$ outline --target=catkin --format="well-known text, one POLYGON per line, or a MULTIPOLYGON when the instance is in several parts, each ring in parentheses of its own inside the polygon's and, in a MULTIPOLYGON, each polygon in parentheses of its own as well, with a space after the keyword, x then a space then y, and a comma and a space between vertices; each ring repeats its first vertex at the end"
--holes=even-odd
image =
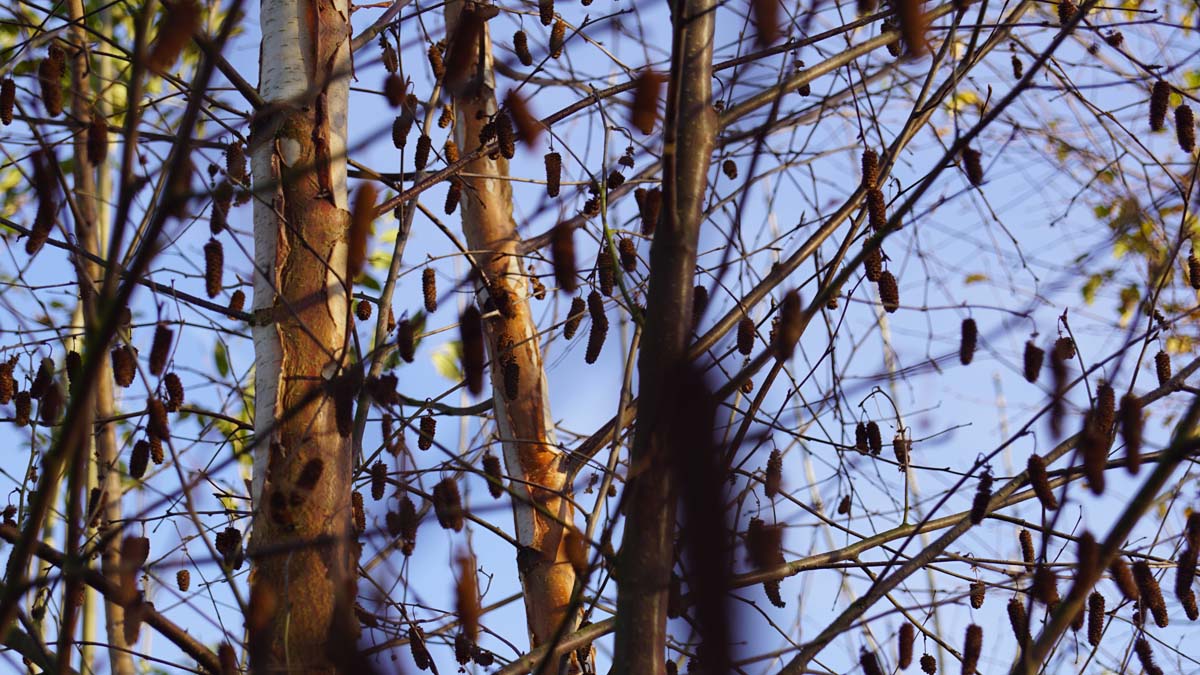
POLYGON ((190 586, 190 572, 186 569, 179 569, 176 574, 176 582, 179 592, 187 592, 190 586))
MULTIPOLYGON (((453 107, 451 105, 447 104, 442 107, 437 123, 437 127, 444 129, 447 128, 453 123, 454 117, 453 107)), ((458 160, 457 151, 457 146, 455 146, 455 156, 454 160, 447 159, 447 163, 450 164, 458 160)), ((447 144, 451 143, 448 139, 447 144)))
POLYGON ((738 174, 737 164, 731 159, 725 159, 722 164, 722 171, 726 177, 732 180, 737 178, 738 174))
POLYGON ((866 454, 869 450, 866 424, 862 422, 857 422, 855 429, 855 449, 861 454, 866 454))
POLYGON ((983 632, 982 627, 976 624, 972 624, 967 627, 964 643, 962 665, 962 675, 971 675, 976 672, 978 661, 981 655, 983 632))
POLYGON ((597 360, 602 350, 608 329, 608 321, 604 311, 603 299, 599 292, 593 290, 586 299, 590 316, 592 320, 585 356, 585 362, 590 365, 597 360))
POLYGON ((642 234, 648 236, 654 233, 661 211, 662 191, 658 188, 647 189, 639 188, 635 192, 635 199, 638 205, 642 228, 642 234))
POLYGON ((897 311, 900 305, 899 291, 897 280, 889 270, 885 270, 880 273, 878 282, 878 289, 880 300, 884 309, 889 313, 893 313, 897 311))
POLYGON ((382 461, 376 461, 372 466, 370 472, 371 492, 372 500, 377 501, 383 499, 386 490, 387 472, 387 465, 382 461))
POLYGON ((443 151, 444 158, 447 165, 451 165, 459 161, 460 157, 459 149, 453 139, 447 139, 444 144, 443 151))
POLYGON ((461 199, 462 191, 462 181, 457 177, 451 177, 448 183, 446 199, 444 205, 444 213, 451 216, 457 209, 461 199))
POLYGON ((1088 599, 1087 638, 1089 643, 1093 646, 1098 646, 1101 642, 1105 609, 1105 599, 1103 595, 1093 590, 1088 599))
POLYGON ((1197 606, 1197 600, 1192 587, 1195 577, 1197 562, 1197 549, 1189 543, 1184 549, 1177 562, 1174 588, 1176 596, 1184 610, 1187 617, 1191 622, 1200 618, 1200 610, 1197 606))
POLYGON ((89 163, 94 166, 101 164, 106 160, 108 148, 108 127, 101 113, 93 109, 87 132, 86 147, 86 155, 89 163))
POLYGON ((460 337, 463 348, 462 360, 464 376, 469 391, 476 396, 482 392, 485 359, 482 321, 479 309, 472 303, 464 311, 460 317, 460 337))
POLYGON ((936 658, 930 654, 926 653, 921 656, 920 665, 923 672, 927 675, 936 675, 937 671, 937 665, 936 658))
POLYGON ((361 492, 356 490, 351 493, 352 501, 352 516, 355 534, 360 535, 365 532, 366 526, 366 518, 363 498, 361 492))
POLYGON ((435 437, 437 425, 437 421, 430 411, 420 418, 419 427, 420 434, 418 440, 418 446, 420 450, 427 450, 431 448, 435 437))
POLYGON ((445 478, 434 487, 432 493, 435 514, 440 525, 445 529, 451 529, 457 532, 463 530, 464 520, 464 513, 458 486, 452 478, 445 478))
POLYGON ((1077 5, 1071 0, 1059 0, 1057 7, 1059 22, 1060 26, 1064 26, 1070 23, 1078 11, 1077 5))
POLYGON ((12 401, 16 388, 16 381, 13 376, 13 372, 16 364, 16 356, 8 361, 0 362, 0 405, 5 405, 12 401))
POLYGON ((47 55, 39 64, 38 75, 43 104, 49 117, 56 117, 63 112, 63 94, 61 80, 65 73, 66 61, 66 56, 64 51, 56 45, 50 45, 47 55))
POLYGON ((1139 588, 1130 569, 1128 564, 1122 558, 1115 558, 1108 568, 1114 582, 1125 598, 1131 601, 1137 601, 1140 596, 1139 588))
POLYGON ((548 26, 552 24, 554 20, 554 0, 538 0, 539 14, 540 21, 543 25, 548 26))
POLYGON ((372 314, 372 305, 368 300, 360 299, 355 306, 355 315, 358 321, 365 321, 369 320, 372 314))
POLYGON ((1200 290, 1200 258, 1197 257, 1195 251, 1189 254, 1187 261, 1188 279, 1191 287, 1196 290, 1200 290))
POLYGON ((596 270, 598 283, 601 293, 607 297, 612 297, 615 287, 615 267, 612 252, 607 240, 605 239, 597 258, 596 265, 596 270))
POLYGON ((1024 528, 1019 531, 1018 536, 1023 561, 1027 570, 1031 571, 1033 570, 1036 557, 1032 536, 1029 530, 1024 528))
POLYGON ((1016 639, 1019 645, 1024 646, 1029 642, 1028 621, 1025 605, 1017 595, 1008 600, 1007 611, 1011 628, 1016 639))
POLYGON ((879 157, 875 150, 868 148, 863 151, 861 157, 862 179, 862 187, 869 190, 878 187, 879 169, 879 157))
POLYGON ((549 42, 549 53, 552 58, 557 59, 562 55, 565 41, 566 23, 561 19, 557 19, 553 25, 549 42))
POLYGON ((14 424, 19 427, 28 426, 31 418, 32 410, 32 397, 28 391, 20 391, 15 394, 13 401, 15 409, 14 420, 14 424))
POLYGON ((568 317, 564 324, 564 339, 571 340, 577 331, 586 310, 586 305, 584 300, 580 297, 575 297, 572 301, 571 305, 568 311, 568 317))
POLYGON ((157 323, 149 359, 149 370, 151 375, 161 375, 165 368, 170 352, 174 332, 164 323, 157 323))
POLYGON ((118 386, 126 388, 132 384, 136 371, 136 357, 131 347, 127 345, 112 349, 111 355, 112 368, 115 382, 118 386))
POLYGON ((764 482, 764 491, 768 498, 773 498, 780 493, 782 482, 782 458, 781 453, 777 448, 770 453, 766 467, 764 482))
POLYGON ((737 332, 737 348, 738 352, 745 356, 749 356, 752 352, 755 334, 755 325, 752 319, 748 317, 743 317, 739 322, 737 332))
POLYGON ((865 649, 860 652, 860 665, 864 675, 883 675, 883 671, 874 652, 865 649))
POLYGON ((1054 351, 1057 357, 1064 362, 1074 359, 1076 355, 1076 347, 1073 339, 1069 337, 1063 336, 1056 339, 1054 346, 1054 351))
POLYGON ((504 494, 503 480, 503 476, 500 459, 495 455, 489 452, 484 455, 483 460, 484 473, 488 478, 488 489, 491 496, 495 499, 499 498, 504 494))
POLYGON ((1155 365, 1155 369, 1158 381, 1160 385, 1164 385, 1172 378, 1172 370, 1169 355, 1164 351, 1160 350, 1154 357, 1155 365))
POLYGON ((406 112, 395 118, 392 128, 392 138, 394 146, 398 149, 402 149, 406 146, 407 138, 411 130, 414 120, 413 115, 406 112))
POLYGON ((565 222, 561 222, 552 230, 551 239, 551 253, 556 282, 565 293, 572 293, 577 289, 574 237, 574 230, 565 222))
POLYGON ((147 406, 146 410, 148 418, 147 423, 147 432, 152 438, 165 439, 170 437, 169 427, 166 408, 164 403, 158 397, 151 397, 147 399, 147 406))
POLYGON ((975 609, 981 608, 986 598, 986 584, 980 580, 974 580, 969 587, 969 599, 971 607, 975 609))
POLYGON ((887 224, 886 201, 884 196, 881 190, 877 188, 871 188, 867 190, 866 199, 869 226, 872 230, 877 232, 883 230, 887 224))
POLYGON ((76 351, 72 350, 65 355, 64 362, 64 367, 68 380, 71 385, 77 384, 82 370, 82 356, 76 351))
POLYGON ((1131 475, 1136 475, 1139 471, 1141 460, 1140 448, 1142 440, 1143 424, 1142 405, 1139 398, 1131 392, 1126 394, 1121 398, 1119 413, 1121 435, 1125 446, 1126 467, 1131 475))
POLYGON ((915 627, 911 622, 906 622, 900 626, 898 634, 898 665, 901 670, 906 669, 911 665, 913 658, 913 651, 915 640, 915 627))
POLYGON ((621 266, 625 273, 631 274, 636 271, 637 261, 637 252, 635 243, 631 237, 626 236, 620 239, 618 243, 618 250, 621 266))
POLYGON ((976 321, 972 318, 967 318, 962 321, 961 328, 960 353, 960 361, 962 365, 969 365, 973 360, 975 350, 977 345, 978 331, 976 321))
POLYGON ((437 44, 431 44, 427 51, 428 58, 434 78, 440 81, 445 75, 445 65, 442 53, 437 44))
POLYGON ((1164 671, 1155 663, 1152 649, 1149 642, 1144 637, 1138 639, 1135 643, 1135 651, 1146 675, 1163 675, 1164 671))
POLYGON ((1032 454, 1027 461, 1027 470, 1030 482, 1036 496, 1044 509, 1049 510, 1054 510, 1058 509, 1058 503, 1049 482, 1044 458, 1036 454, 1032 454))
POLYGON ((993 480, 990 470, 985 470, 979 481, 976 493, 974 497, 970 517, 972 524, 978 525, 984 518, 987 512, 991 497, 991 489, 993 480))
POLYGON ((548 196, 552 198, 558 196, 560 192, 561 181, 562 158, 560 153, 554 152, 549 152, 544 157, 547 192, 548 196))
POLYGON ((522 30, 517 30, 513 37, 514 50, 519 60, 522 65, 528 67, 533 64, 533 58, 529 48, 527 34, 522 30))
POLYGON ((10 125, 13 119, 13 113, 15 102, 16 89, 14 80, 10 78, 4 78, 0 83, 0 123, 6 126, 10 125))
POLYGON ((849 515, 851 508, 851 497, 845 494, 839 502, 837 509, 837 513, 840 515, 849 515))
POLYGON ((515 154, 515 140, 516 138, 512 119, 507 110, 502 110, 497 113, 494 121, 495 125, 497 144, 501 154, 506 159, 512 159, 515 154))
POLYGON ((1052 568, 1044 564, 1040 564, 1035 567, 1030 593, 1035 600, 1052 609, 1061 600, 1057 588, 1057 577, 1052 568))
POLYGON ((1154 84, 1152 89, 1150 101, 1149 120, 1152 131, 1161 131, 1164 127, 1168 107, 1171 88, 1164 80, 1157 80, 1154 84))
POLYGON ((1175 119, 1177 138, 1180 148, 1185 152, 1191 154, 1195 148, 1195 120, 1193 110, 1185 103, 1177 107, 1175 111, 1175 119))
POLYGON ((1148 607, 1152 614, 1156 625, 1161 628, 1166 627, 1169 621, 1165 603, 1160 587, 1148 563, 1143 560, 1138 560, 1132 564, 1133 575, 1143 607, 1148 607))
MULTIPOLYGON (((882 252, 880 248, 876 247, 872 247, 866 250, 863 262, 865 275, 868 281, 874 282, 878 282, 882 273, 882 252)), ((865 247, 870 244, 864 244, 865 247)))
POLYGON ((241 312, 244 307, 246 297, 244 292, 239 289, 232 294, 227 308, 232 312, 241 312))
POLYGON ((431 313, 436 311, 438 306, 437 296, 435 271, 430 267, 426 267, 422 273, 422 289, 424 305, 426 311, 431 313))
POLYGON ((866 426, 868 445, 872 455, 877 456, 882 452, 882 441, 880 428, 874 420, 868 422, 866 426))
POLYGON ((232 180, 240 183, 246 180, 247 173, 245 152, 240 142, 235 141, 226 145, 225 153, 226 171, 227 176, 232 180))
POLYGON ((972 185, 978 187, 982 185, 983 179, 983 172, 980 152, 974 148, 968 147, 963 149, 962 154, 963 166, 968 178, 972 185))
POLYGON ((428 135, 423 133, 419 136, 414 157, 414 165, 417 170, 423 170, 427 165, 432 145, 432 140, 428 135))
POLYGON ((1026 342, 1023 358, 1023 373, 1026 380, 1031 383, 1035 383, 1042 368, 1045 354, 1043 349, 1036 346, 1031 340, 1026 342))
POLYGON ((144 475, 148 466, 150 451, 150 444, 145 440, 139 440, 134 445, 131 452, 128 468, 130 476, 135 479, 141 479, 144 475))
POLYGON ((176 373, 172 372, 165 375, 163 379, 163 384, 168 396, 166 403, 168 412, 177 412, 180 408, 184 400, 184 389, 180 378, 176 373))
POLYGON ((1011 62, 1013 78, 1019 80, 1023 75, 1023 63, 1014 53, 1011 57, 1011 62))
POLYGON ((223 248, 221 242, 215 239, 211 239, 204 247, 205 265, 205 284, 206 292, 209 298, 214 298, 221 292, 223 272, 223 248))

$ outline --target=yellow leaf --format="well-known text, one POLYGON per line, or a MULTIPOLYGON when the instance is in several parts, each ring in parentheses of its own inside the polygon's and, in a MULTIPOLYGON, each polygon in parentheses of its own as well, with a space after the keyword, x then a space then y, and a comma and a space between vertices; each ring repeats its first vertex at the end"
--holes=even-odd
POLYGON ((1166 351, 1172 354, 1179 354, 1190 353, 1194 347, 1190 336, 1182 335, 1175 335, 1167 338, 1166 343, 1166 351))
POLYGON ((463 376, 459 367, 462 353, 461 343, 457 341, 451 341, 440 346, 432 356, 434 367, 440 375, 454 381, 461 380, 463 376))
POLYGON ((980 273, 974 273, 967 275, 964 283, 968 285, 981 282, 987 281, 988 277, 984 274, 980 273))

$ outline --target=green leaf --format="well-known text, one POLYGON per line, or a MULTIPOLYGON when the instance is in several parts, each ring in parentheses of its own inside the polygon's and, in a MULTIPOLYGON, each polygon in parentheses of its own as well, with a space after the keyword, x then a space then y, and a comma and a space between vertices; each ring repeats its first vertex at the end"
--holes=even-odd
POLYGON ((227 349, 223 342, 217 342, 214 349, 214 358, 215 364, 219 373, 222 377, 226 377, 229 373, 229 365, 227 349))
POLYGON ((462 355, 462 343, 456 340, 443 344, 432 356, 434 366, 438 373, 444 377, 453 381, 458 381, 462 379, 462 373, 459 366, 462 355))

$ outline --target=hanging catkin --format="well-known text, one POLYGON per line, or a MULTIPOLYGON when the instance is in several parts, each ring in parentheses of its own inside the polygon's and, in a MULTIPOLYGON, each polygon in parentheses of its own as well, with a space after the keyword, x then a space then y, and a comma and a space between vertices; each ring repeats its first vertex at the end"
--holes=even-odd
POLYGON ((974 148, 968 147, 963 149, 962 154, 963 166, 968 178, 972 185, 977 187, 982 185, 983 179, 983 172, 980 152, 974 148))
POLYGON ((889 313, 893 313, 897 311, 900 305, 899 291, 897 281, 893 274, 888 270, 884 270, 880 274, 878 282, 878 290, 881 303, 884 309, 889 313))
POLYGON ((572 293, 577 289, 574 237, 574 230, 565 222, 561 222, 552 230, 551 241, 551 252, 556 281, 561 289, 567 293, 572 293))
POLYGON ((1031 383, 1035 383, 1042 368, 1045 354, 1043 349, 1036 346, 1031 340, 1026 342, 1023 357, 1023 373, 1026 380, 1031 383))
POLYGON ((598 291, 592 291, 587 298, 589 313, 592 321, 585 356, 585 363, 592 364, 598 359, 604 344, 608 329, 608 321, 604 311, 604 300, 598 291))
POLYGON ((1161 131, 1164 127, 1168 107, 1171 88, 1164 80, 1157 80, 1154 84, 1152 89, 1149 108, 1149 120, 1152 131, 1161 131))
POLYGON ((150 375, 161 375, 165 368, 169 355, 173 338, 173 331, 164 323, 159 322, 156 326, 150 354, 149 365, 150 375))
POLYGON ((1120 404, 1119 414, 1121 435, 1125 446, 1126 468, 1131 475, 1136 475, 1139 471, 1141 460, 1140 450, 1142 441, 1143 423, 1142 405, 1140 399, 1131 392, 1123 395, 1120 404))
POLYGON ((215 239, 211 239, 204 247, 205 265, 205 284, 206 292, 209 298, 214 298, 221 292, 223 275, 223 248, 221 242, 215 239))
POLYGON ((752 319, 748 317, 744 317, 739 321, 737 333, 737 348, 738 352, 745 356, 749 356, 753 349, 755 333, 755 325, 752 319))
POLYGON ((424 305, 426 311, 431 313, 436 311, 438 306, 435 271, 431 267, 426 267, 422 273, 422 289, 424 305))
POLYGON ((1154 357, 1155 365, 1155 369, 1158 381, 1160 385, 1164 385, 1172 378, 1172 370, 1169 355, 1164 351, 1160 350, 1154 357))
POLYGON ((545 155, 544 160, 546 177, 547 193, 549 197, 557 197, 560 192, 562 161, 561 155, 556 152, 550 152, 545 155))
POLYGON ((1057 500, 1051 488, 1046 470, 1045 460, 1037 454, 1032 454, 1027 461, 1027 470, 1030 482, 1036 496, 1044 509, 1049 510, 1055 510, 1059 507, 1057 500))
POLYGON ((533 64, 533 58, 529 48, 527 34, 522 30, 517 30, 513 38, 514 50, 519 60, 522 65, 528 67, 533 64))
POLYGON ((962 365, 969 365, 973 360, 974 354, 977 344, 978 331, 976 321, 972 318, 967 318, 962 321, 961 328, 960 351, 960 361, 962 365))
POLYGON ((1175 111, 1175 119, 1177 138, 1180 148, 1186 153, 1192 153, 1195 148, 1195 120, 1193 110, 1185 103, 1177 107, 1175 111))
POLYGON ((423 133, 418 137, 418 141, 414 157, 414 165, 417 170, 423 170, 427 165, 432 145, 432 140, 428 135, 423 133))
POLYGON ((586 310, 586 304, 582 297, 575 297, 572 301, 571 305, 568 311, 568 316, 564 324, 564 338, 568 340, 572 339, 576 332, 581 322, 586 310))
POLYGON ((66 56, 64 51, 56 45, 52 44, 49 48, 46 57, 39 63, 38 76, 43 104, 49 117, 56 117, 63 112, 63 93, 61 80, 65 73, 66 63, 66 56))
POLYGON ((552 28, 549 44, 549 51, 552 58, 557 59, 562 55, 565 42, 566 22, 559 18, 554 24, 552 28))
POLYGON ((13 114, 15 103, 16 88, 14 80, 10 78, 4 78, 0 83, 0 123, 6 126, 10 125, 13 119, 13 114))

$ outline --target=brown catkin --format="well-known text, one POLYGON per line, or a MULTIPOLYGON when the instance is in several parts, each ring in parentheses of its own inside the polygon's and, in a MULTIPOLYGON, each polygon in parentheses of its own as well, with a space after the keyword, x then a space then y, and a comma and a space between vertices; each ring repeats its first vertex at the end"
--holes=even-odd
POLYGON ((451 177, 448 183, 447 194, 444 206, 444 214, 451 215, 456 211, 461 200, 462 190, 462 181, 457 177, 451 177))
POLYGON ((0 123, 6 126, 10 125, 13 119, 13 113, 15 102, 16 89, 14 80, 10 78, 4 78, 0 83, 0 123))
POLYGON ((737 178, 738 172, 737 164, 731 159, 727 159, 722 162, 722 171, 726 177, 732 180, 737 178))
POLYGON ((40 416, 43 423, 47 425, 52 425, 56 423, 63 406, 64 398, 64 394, 62 389, 57 383, 52 381, 48 386, 46 391, 42 398, 40 406, 40 416))
POLYGON ((764 491, 768 498, 773 498, 780 493, 782 484, 782 458, 781 453, 777 448, 770 453, 766 467, 764 482, 764 491))
POLYGON ((1102 636, 1105 608, 1105 599, 1103 595, 1093 590, 1088 599, 1087 638, 1089 643, 1093 646, 1099 646, 1102 636))
POLYGON ((912 441, 904 436, 903 432, 899 432, 893 437, 892 447, 901 471, 905 471, 908 466, 911 453, 912 441))
POLYGON ((239 289, 232 294, 228 305, 229 310, 233 312, 241 312, 244 308, 245 301, 246 297, 244 292, 239 289))
POLYGON ((87 133, 86 153, 88 162, 94 166, 101 164, 106 160, 108 148, 108 128, 104 118, 98 110, 92 110, 87 133))
POLYGON ((601 293, 607 297, 612 297, 615 287, 616 267, 614 263, 611 249, 606 238, 597 257, 596 266, 597 280, 601 293))
POLYGON ((642 226, 642 235, 652 235, 655 230, 661 211, 662 193, 660 188, 649 189, 639 188, 635 192, 635 199, 638 205, 642 226))
POLYGON ((418 138, 417 146, 414 157, 414 165, 417 170, 423 170, 427 165, 432 145, 432 139, 426 134, 421 134, 418 138))
POLYGON ((1019 531, 1018 536, 1023 561, 1027 570, 1033 571, 1036 556, 1032 536, 1029 530, 1024 528, 1019 531))
POLYGON ((482 392, 485 360, 484 338, 481 314, 478 308, 473 304, 469 304, 460 316, 460 339, 462 343, 462 363, 464 376, 468 389, 472 394, 477 395, 482 392))
POLYGON ((973 361, 974 353, 976 349, 978 336, 978 330, 976 322, 973 318, 967 318, 962 321, 961 328, 960 351, 960 361, 962 365, 968 365, 973 361))
POLYGON ((38 77, 41 90, 42 100, 48 116, 56 117, 63 112, 63 93, 61 80, 65 72, 66 62, 66 56, 64 51, 56 45, 50 45, 47 55, 39 64, 38 77))
POLYGON ((1037 346, 1031 340, 1026 342, 1023 357, 1023 373, 1026 380, 1031 383, 1035 383, 1042 368, 1044 361, 1045 354, 1044 350, 1037 346))
POLYGON ((444 77, 446 70, 442 53, 437 44, 431 44, 427 51, 428 58, 434 78, 439 80, 444 77))
POLYGON ((484 473, 489 478, 488 485, 488 489, 491 496, 495 499, 500 498, 504 493, 503 474, 500 459, 495 455, 489 452, 484 455, 483 460, 484 473))
POLYGON ((1063 336, 1056 339, 1054 346, 1054 351, 1057 357, 1064 362, 1074 359, 1076 355, 1076 347, 1073 339, 1069 337, 1063 336))
POLYGON ((980 152, 974 148, 968 147, 963 149, 962 154, 962 158, 964 169, 971 184, 976 187, 981 186, 983 179, 983 172, 980 152))
POLYGON ((574 236, 574 230, 565 222, 560 222, 551 232, 551 252, 556 282, 564 292, 573 293, 577 287, 574 236))
MULTIPOLYGON (((64 367, 69 383, 73 385, 77 384, 82 370, 82 356, 76 351, 71 351, 66 354, 64 361, 64 367)), ((7 401, 0 401, 1 404, 7 401)))
POLYGON ((387 482, 387 465, 382 461, 377 461, 372 465, 370 473, 371 490, 372 500, 377 501, 383 499, 385 493, 387 482))
POLYGON ((981 655, 983 632, 982 627, 976 624, 972 624, 967 627, 964 643, 962 665, 962 675, 971 675, 976 672, 978 661, 981 655))
POLYGON ((923 672, 927 675, 936 675, 937 671, 937 665, 936 658, 930 654, 926 653, 922 655, 920 662, 920 666, 923 672))
POLYGON ((1157 80, 1154 84, 1152 90, 1150 100, 1149 120, 1152 131, 1161 131, 1164 127, 1168 107, 1171 88, 1164 80, 1157 80))
POLYGON ((872 247, 865 252, 863 263, 865 275, 868 281, 874 282, 878 282, 882 273, 882 251, 877 247, 872 247))
POLYGON ((568 311, 568 317, 564 323, 564 339, 571 340, 577 331, 586 310, 586 302, 580 297, 575 297, 572 301, 571 305, 568 311))
POLYGON ((457 484, 452 478, 445 478, 435 486, 432 493, 434 509, 439 524, 445 529, 451 529, 457 532, 462 530, 464 523, 464 513, 461 498, 457 484))
POLYGON ((1007 602, 1007 612, 1011 628, 1018 644, 1022 646, 1028 643, 1029 639, 1028 623, 1028 619, 1024 602, 1018 596, 1014 596, 1007 602))
POLYGON ((975 609, 981 608, 986 598, 986 584, 980 580, 974 580, 969 587, 969 599, 971 607, 975 609))
POLYGON ((8 361, 0 362, 0 405, 7 405, 12 399, 16 390, 16 381, 13 376, 13 372, 16 365, 16 357, 8 361))
POLYGON ((1191 622, 1200 618, 1200 610, 1197 606, 1196 596, 1192 588, 1195 577, 1197 562, 1197 549, 1190 543, 1185 546, 1177 562, 1174 589, 1176 596, 1184 610, 1187 617, 1191 622))
POLYGON ((443 153, 444 159, 447 165, 451 165, 459 161, 460 157, 460 153, 457 144, 451 139, 447 139, 443 147, 443 153))
MULTIPOLYGON (((447 128, 453 123, 454 117, 453 107, 449 104, 445 104, 442 108, 437 122, 437 126, 443 129, 447 128)), ((448 164, 457 161, 457 146, 454 147, 456 152, 454 160, 447 159, 448 164)))
POLYGON ((1143 669, 1147 675, 1163 675, 1164 672, 1155 662, 1152 649, 1148 640, 1143 637, 1138 639, 1135 643, 1134 648, 1143 669))
POLYGON ((1078 11, 1077 5, 1071 0, 1060 0, 1057 4, 1057 9, 1059 24, 1064 26, 1070 23, 1078 11))
POLYGON ((970 519, 973 524, 977 525, 982 522, 986 514, 991 497, 991 491, 993 479, 990 470, 985 470, 979 481, 976 493, 974 497, 970 514, 970 519))
POLYGON ((1011 57, 1011 63, 1013 78, 1016 79, 1020 79, 1023 75, 1023 63, 1014 53, 1011 57))
POLYGON ((566 23, 561 19, 557 19, 553 25, 549 42, 549 53, 552 58, 557 59, 562 55, 565 41, 566 23))
POLYGON ((879 168, 879 159, 878 155, 874 149, 868 148, 863 151, 861 157, 862 179, 862 186, 866 189, 878 188, 879 168))
POLYGON ((170 434, 168 419, 165 405, 158 397, 151 397, 147 399, 146 408, 147 418, 147 431, 150 436, 161 440, 169 438, 170 434))
POLYGON ((431 448, 436 434, 437 421, 432 412, 428 412, 420 418, 419 427, 420 432, 418 442, 419 449, 423 450, 427 450, 431 448))
POLYGON ((877 232, 886 228, 887 223, 886 200, 881 190, 877 188, 871 188, 867 190, 866 199, 866 203, 868 215, 868 223, 871 230, 877 232))
POLYGON ((112 368, 115 382, 118 386, 128 388, 133 382, 136 371, 136 357, 131 346, 126 345, 114 349, 111 353, 112 368))
POLYGON ((397 149, 402 149, 406 146, 407 138, 410 132, 414 120, 411 114, 406 113, 396 117, 393 123, 392 132, 392 138, 394 145, 397 149))
POLYGON ((245 150, 239 141, 235 141, 226 145, 225 153, 226 171, 227 176, 232 180, 236 182, 245 182, 247 174, 245 150))
POLYGON ((356 490, 351 493, 352 501, 352 516, 355 534, 360 535, 365 532, 366 526, 366 518, 363 498, 361 492, 356 490))
POLYGON ((15 409, 14 420, 14 424, 19 427, 23 427, 28 425, 30 421, 32 412, 32 397, 28 391, 20 391, 15 394, 13 401, 15 409))
POLYGON ((152 375, 161 375, 165 368, 170 353, 173 336, 173 331, 164 323, 157 323, 149 359, 149 370, 152 375))
POLYGON ((561 181, 562 159, 561 154, 556 152, 551 152, 544 155, 544 160, 546 177, 547 193, 549 197, 556 197, 560 194, 561 181))
POLYGON ((883 675, 883 671, 874 652, 865 649, 860 652, 860 665, 864 675, 883 675))
POLYGON ((554 20, 554 0, 538 0, 539 14, 540 21, 543 25, 548 26, 552 24, 554 20))
POLYGON ((913 651, 915 640, 915 627, 911 622, 906 622, 900 626, 898 634, 898 665, 901 670, 906 669, 911 665, 913 658, 913 651))
POLYGON ((1132 564, 1133 575, 1143 607, 1148 607, 1152 614, 1156 625, 1161 628, 1166 627, 1169 621, 1165 603, 1160 587, 1148 563, 1143 560, 1138 560, 1132 564))
POLYGON ((1140 450, 1142 441, 1143 423, 1142 405, 1140 399, 1131 392, 1122 396, 1119 410, 1120 430, 1125 447, 1126 467, 1130 475, 1137 475, 1141 462, 1140 450))
POLYGON ((850 495, 845 495, 839 502, 837 509, 837 513, 840 515, 849 515, 851 508, 851 499, 850 495))
POLYGON ((865 423, 861 422, 857 422, 855 429, 855 449, 861 454, 867 454, 869 450, 868 442, 867 429, 865 423))
POLYGON ((1095 403, 1095 418, 1101 432, 1106 436, 1112 433, 1116 417, 1115 391, 1110 383, 1102 382, 1098 385, 1095 403))
POLYGON ((1177 138, 1180 148, 1185 152, 1191 154, 1195 148, 1195 120, 1193 110, 1185 103, 1177 107, 1175 111, 1175 119, 1177 138))
POLYGON ((54 361, 48 357, 41 360, 41 361, 35 377, 29 388, 31 397, 35 399, 42 399, 53 381, 54 361))
POLYGON ((1197 257, 1194 250, 1187 258, 1187 266, 1189 283, 1192 288, 1196 290, 1200 290, 1200 258, 1197 257))
POLYGON ((131 452, 128 468, 130 476, 135 479, 141 479, 144 475, 148 466, 150 451, 150 444, 145 440, 139 440, 134 445, 131 452))
POLYGON ((512 119, 507 110, 502 110, 497 113, 494 121, 495 125, 497 144, 501 154, 506 159, 512 159, 515 155, 515 141, 516 137, 513 125, 512 119))
POLYGON ((1049 510, 1054 510, 1058 508, 1058 503, 1049 482, 1045 461, 1040 455, 1032 454, 1027 461, 1027 470, 1030 482, 1036 496, 1044 509, 1049 510))
POLYGON ((880 300, 883 307, 888 313, 893 313, 897 311, 900 305, 899 291, 897 281, 893 274, 887 270, 880 272, 878 283, 878 291, 880 300))
POLYGON ((1033 574, 1030 593, 1034 599, 1051 608, 1059 603, 1060 599, 1057 587, 1057 577, 1052 568, 1044 564, 1037 565, 1033 574))
POLYGON ((167 393, 167 398, 166 405, 168 412, 177 412, 184 401, 184 389, 180 378, 176 373, 172 372, 166 374, 163 379, 163 386, 167 393))
POLYGON ((372 314, 372 304, 367 300, 361 299, 356 303, 355 310, 355 316, 360 321, 365 321, 369 320, 372 314))
POLYGON ((618 243, 618 250, 620 261, 622 268, 626 273, 631 274, 636 271, 638 260, 636 246, 633 239, 627 236, 620 239, 618 243))
POLYGON ((528 67, 533 64, 533 58, 529 48, 527 34, 522 30, 517 30, 513 37, 514 50, 519 60, 522 65, 528 67))
POLYGON ((1164 351, 1160 350, 1154 357, 1156 375, 1160 386, 1165 384, 1172 378, 1172 369, 1169 355, 1164 351))
POLYGON ((205 284, 206 292, 209 298, 214 298, 221 292, 223 272, 223 248, 221 242, 215 239, 211 239, 204 247, 205 265, 205 284))
POLYGON ((872 455, 877 456, 882 452, 882 441, 880 428, 875 421, 869 421, 866 426, 868 445, 872 455))
POLYGON ((752 319, 748 317, 743 317, 739 322, 738 326, 736 343, 738 352, 746 356, 752 353, 755 335, 755 325, 752 319))
POLYGON ((422 273, 422 289, 424 305, 426 311, 431 313, 436 311, 438 306, 435 271, 431 267, 426 267, 422 273))
POLYGON ((1125 598, 1131 601, 1137 601, 1140 596, 1139 588, 1130 569, 1128 564, 1121 558, 1115 558, 1108 568, 1114 582, 1125 598))
POLYGON ((587 305, 592 322, 585 354, 585 362, 590 365, 598 359, 604 344, 608 329, 608 321, 604 311, 603 299, 600 293, 592 290, 587 299, 587 305))
POLYGON ((190 587, 190 572, 186 569, 179 569, 176 574, 176 582, 179 592, 187 592, 190 587))

